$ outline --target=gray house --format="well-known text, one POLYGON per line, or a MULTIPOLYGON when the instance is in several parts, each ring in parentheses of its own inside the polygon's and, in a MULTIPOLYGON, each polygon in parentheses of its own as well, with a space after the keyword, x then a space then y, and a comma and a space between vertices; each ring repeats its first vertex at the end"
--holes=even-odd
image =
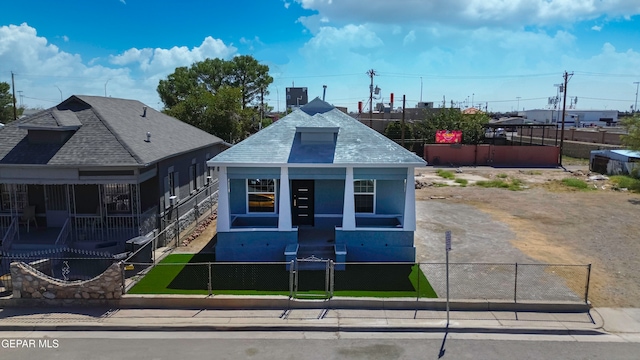
POLYGON ((414 233, 416 225, 415 206, 414 167, 426 165, 424 160, 330 105, 318 98, 208 161, 208 165, 217 169, 219 177, 219 193, 217 229, 216 261, 281 261, 312 257, 337 261, 415 261, 414 233))
POLYGON ((60 247, 95 249, 114 253, 123 251, 126 240, 151 233, 169 223, 162 220, 175 215, 175 206, 189 202, 215 175, 207 169, 205 161, 228 147, 221 139, 148 107, 138 101, 94 96, 72 96, 59 105, 13 122, 0 129, 0 239, 3 251, 24 251, 60 247))

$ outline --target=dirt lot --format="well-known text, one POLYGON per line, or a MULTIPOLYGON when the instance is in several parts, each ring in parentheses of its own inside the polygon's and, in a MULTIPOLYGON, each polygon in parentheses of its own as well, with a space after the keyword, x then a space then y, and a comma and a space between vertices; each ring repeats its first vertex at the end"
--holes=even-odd
MULTIPOLYGON (((584 168, 574 174, 560 170, 521 170, 485 168, 464 168, 455 177, 468 179, 470 183, 468 187, 430 185, 444 180, 435 174, 436 169, 424 168, 416 171, 417 179, 429 186, 416 190, 419 232, 421 225, 443 234, 445 228, 457 227, 468 238, 475 232, 486 232, 485 237, 491 238, 493 233, 505 239, 510 245, 497 248, 511 248, 504 251, 491 249, 483 254, 481 245, 466 254, 476 254, 483 261, 514 262, 529 258, 539 262, 553 264, 593 264, 589 298, 595 306, 626 307, 640 307, 640 195, 613 190, 608 181, 596 181, 598 190, 588 191, 578 191, 563 186, 557 181, 567 177, 588 178, 588 170, 584 168), (520 191, 472 186, 471 182, 482 179, 515 178, 524 181, 526 189, 520 191), (420 206, 437 209, 428 215, 434 219, 421 219, 420 206), (469 217, 474 217, 477 223, 469 223, 469 217), (482 222, 490 223, 483 229, 482 222)), ((430 249, 417 241, 418 261, 440 261, 428 255, 430 249)), ((457 259, 463 261, 471 259, 457 259)))

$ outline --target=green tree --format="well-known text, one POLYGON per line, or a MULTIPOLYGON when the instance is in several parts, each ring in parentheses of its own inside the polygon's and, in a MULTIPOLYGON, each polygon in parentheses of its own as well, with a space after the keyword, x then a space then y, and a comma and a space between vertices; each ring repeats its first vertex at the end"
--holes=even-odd
POLYGON ((426 143, 435 143, 435 135, 437 130, 458 130, 462 131, 462 144, 477 144, 482 140, 483 134, 483 125, 488 123, 490 119, 485 113, 467 114, 462 114, 459 109, 451 108, 442 108, 439 112, 430 114, 423 120, 417 123, 415 132, 420 134, 426 143))
MULTIPOLYGON (((391 139, 396 140, 400 140, 402 137, 402 127, 401 122, 397 121, 393 121, 395 122, 390 122, 387 126, 385 130, 385 136, 391 139)), ((408 123, 406 121, 404 125, 405 133, 405 139, 413 139, 414 135, 412 126, 408 123)))
POLYGON ((636 114, 631 117, 627 117, 621 120, 623 126, 626 128, 627 134, 621 136, 622 141, 623 145, 627 146, 629 149, 636 150, 640 151, 640 114, 636 114))
POLYGON ((268 95, 267 87, 273 82, 273 78, 268 73, 270 67, 261 64, 251 56, 247 55, 234 57, 231 61, 230 68, 231 73, 230 80, 230 84, 235 87, 242 89, 242 98, 243 108, 252 103, 256 104, 263 101, 264 96, 268 95))
POLYGON ((157 91, 165 107, 165 112, 181 120, 217 135, 226 140, 233 142, 253 132, 253 122, 257 127, 257 122, 264 97, 268 94, 267 87, 273 82, 273 78, 268 75, 269 67, 261 64, 251 56, 240 56, 228 61, 220 59, 208 59, 193 64, 189 67, 179 67, 165 79, 160 80, 157 91), (220 124, 209 124, 213 121, 220 122, 220 124), (221 110, 211 109, 212 106, 217 107, 221 110))
MULTIPOLYGON (((10 122, 14 120, 14 116, 13 97, 10 92, 10 85, 6 82, 0 82, 0 122, 5 124, 10 122)), ((19 117, 22 114, 23 110, 22 108, 18 108, 16 112, 19 117)))
POLYGON ((215 134, 224 140, 232 143, 242 139, 242 134, 240 125, 243 112, 241 105, 241 94, 239 89, 227 86, 219 87, 215 95, 201 88, 196 88, 181 101, 171 108, 164 110, 167 114, 210 133, 215 134))

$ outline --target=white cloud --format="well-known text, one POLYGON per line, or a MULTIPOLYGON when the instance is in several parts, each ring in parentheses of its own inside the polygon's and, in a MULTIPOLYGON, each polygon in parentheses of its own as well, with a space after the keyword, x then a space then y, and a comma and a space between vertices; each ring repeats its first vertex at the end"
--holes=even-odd
POLYGON ((37 35, 36 29, 25 23, 21 25, 0 26, 0 81, 10 81, 9 69, 16 74, 16 88, 23 92, 25 105, 33 107, 49 107, 55 105, 60 99, 59 87, 64 99, 74 94, 97 95, 104 95, 106 91, 109 96, 136 99, 156 108, 160 107, 158 97, 155 91, 159 80, 165 77, 179 66, 186 66, 209 57, 231 57, 236 53, 236 49, 220 40, 209 37, 205 38, 201 45, 190 49, 186 47, 130 49, 120 54, 108 57, 111 66, 103 66, 104 60, 94 58, 84 62, 80 54, 68 53, 49 43, 46 38, 37 35))
POLYGON ((363 25, 348 25, 341 28, 329 27, 321 27, 318 32, 304 47, 304 49, 311 50, 316 50, 334 52, 338 52, 345 49, 364 48, 371 48, 383 45, 383 42, 375 33, 363 25))
POLYGON ((285 9, 289 9, 289 8, 291 4, 290 2, 284 1, 283 1, 285 9))
POLYGON ((591 29, 595 31, 599 31, 598 32, 602 30, 603 26, 595 25, 591 28, 591 29))
POLYGON ((65 35, 63 35, 62 38, 65 42, 69 42, 69 37, 65 35))
POLYGON ((148 48, 140 49, 132 48, 119 55, 110 57, 110 63, 118 65, 126 65, 134 63, 138 63, 141 70, 147 73, 156 74, 165 74, 173 71, 176 67, 183 66, 187 66, 195 62, 203 60, 207 58, 228 58, 236 53, 237 49, 231 45, 227 46, 222 40, 217 39, 207 36, 200 46, 190 49, 185 46, 178 47, 176 46, 170 49, 155 48, 155 49, 148 48))
POLYGON ((415 42, 416 38, 415 32, 416 31, 412 30, 404 37, 403 41, 403 45, 407 45, 415 42))
POLYGON ((580 1, 572 0, 521 0, 517 1, 501 0, 400 0, 396 1, 382 0, 368 0, 365 7, 361 0, 344 0, 337 2, 329 0, 295 0, 305 9, 317 11, 320 16, 325 16, 339 23, 427 23, 456 24, 469 27, 482 26, 500 27, 507 26, 520 27, 530 25, 564 25, 587 19, 602 17, 620 17, 627 18, 640 13, 640 3, 636 0, 603 0, 599 1, 589 0, 580 1))

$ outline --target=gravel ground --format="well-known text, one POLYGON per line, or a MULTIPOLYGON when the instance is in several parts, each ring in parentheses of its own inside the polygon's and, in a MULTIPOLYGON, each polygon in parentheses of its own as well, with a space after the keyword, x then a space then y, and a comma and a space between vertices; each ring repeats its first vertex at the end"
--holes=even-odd
MULTIPOLYGON (((512 170, 485 168, 470 168, 456 174, 457 178, 468 178, 471 183, 479 178, 493 179, 500 177, 517 178, 525 182, 527 189, 515 191, 474 186, 430 186, 416 190, 417 224, 416 240, 417 260, 423 262, 444 262, 444 232, 451 229, 453 237, 450 262, 540 263, 545 264, 593 264, 588 298, 595 306, 620 307, 638 307, 640 302, 640 195, 610 190, 610 183, 600 182, 597 191, 577 191, 562 187, 556 180, 568 177, 587 178, 579 173, 573 174, 560 170, 512 170)), ((581 269, 550 268, 544 274, 560 275, 575 294, 581 294, 585 276, 581 269)), ((436 169, 423 167, 416 174, 418 179, 437 182, 436 169)), ((538 272, 536 286, 537 291, 544 291, 554 286, 538 272)), ((470 280, 464 286, 483 288, 475 278, 467 276, 470 280)), ((510 277, 506 274, 504 280, 497 282, 496 287, 510 277)), ((507 291, 499 296, 509 297, 507 291)))

